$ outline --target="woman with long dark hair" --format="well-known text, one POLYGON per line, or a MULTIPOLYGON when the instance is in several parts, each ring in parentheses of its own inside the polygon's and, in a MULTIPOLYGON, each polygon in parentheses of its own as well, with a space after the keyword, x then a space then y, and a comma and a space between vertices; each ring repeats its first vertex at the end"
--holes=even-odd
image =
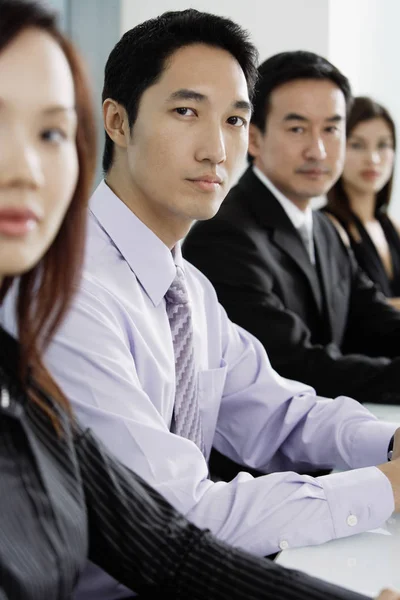
POLYGON ((353 251, 360 265, 373 281, 379 285, 383 292, 395 306, 400 307, 400 241, 399 230, 387 212, 391 200, 396 142, 395 124, 387 109, 370 98, 364 97, 356 97, 347 122, 347 147, 345 164, 343 174, 329 192, 326 210, 337 218, 348 234, 353 251))
MULTIPOLYGON (((0 0, 0 285, 2 301, 12 286, 17 288, 18 342, 0 327, 0 600, 70 600, 76 581, 88 557, 126 586, 146 597, 197 599, 339 599, 356 600, 362 596, 284 569, 219 543, 208 533, 194 527, 145 482, 115 461, 90 433, 79 429, 66 398, 43 366, 42 353, 65 314, 79 276, 82 259, 87 203, 95 162, 94 122, 87 85, 80 59, 69 42, 56 29, 52 15, 39 3, 21 0, 0 0)), ((380 597, 397 600, 399 595, 386 592, 380 597)))

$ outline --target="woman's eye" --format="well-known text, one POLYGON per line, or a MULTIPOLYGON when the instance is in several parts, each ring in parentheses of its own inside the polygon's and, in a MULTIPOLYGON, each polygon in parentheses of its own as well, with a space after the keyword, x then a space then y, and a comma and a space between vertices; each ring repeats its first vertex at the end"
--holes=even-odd
POLYGON ((41 139, 47 142, 56 143, 60 143, 65 140, 67 136, 66 135, 62 130, 58 129, 46 129, 48 130, 44 130, 41 134, 41 139))
POLYGON ((246 125, 247 123, 245 119, 241 117, 237 116, 233 116, 227 119, 228 123, 236 127, 242 127, 246 125))
POLYGON ((179 115, 186 116, 195 116, 195 114, 194 110, 186 107, 178 107, 180 108, 176 108, 175 110, 179 115))

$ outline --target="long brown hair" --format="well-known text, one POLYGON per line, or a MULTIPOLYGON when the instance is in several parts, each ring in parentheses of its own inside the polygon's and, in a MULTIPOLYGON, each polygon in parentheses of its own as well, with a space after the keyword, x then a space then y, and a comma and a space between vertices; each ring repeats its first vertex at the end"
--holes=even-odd
MULTIPOLYGON (((394 149, 396 149, 396 134, 395 125, 393 120, 387 109, 370 98, 361 96, 354 99, 351 110, 348 117, 346 131, 347 139, 358 124, 372 119, 379 118, 383 119, 389 127, 393 138, 394 149)), ((349 199, 344 189, 342 176, 335 184, 327 194, 328 201, 326 206, 327 210, 335 215, 346 227, 356 241, 360 238, 355 224, 355 220, 351 208, 349 199)), ((390 179, 380 191, 376 194, 375 215, 386 211, 391 199, 394 171, 393 169, 390 179)))
MULTIPOLYGON (((61 47, 69 64, 74 81, 78 122, 76 141, 79 166, 79 174, 77 184, 70 204, 58 233, 50 247, 37 265, 20 277, 16 304, 18 332, 20 343, 20 371, 22 383, 31 398, 42 406, 57 426, 57 419, 53 413, 27 383, 28 366, 32 373, 34 380, 64 408, 69 411, 69 404, 43 364, 42 355, 67 311, 80 276, 83 256, 86 225, 87 203, 94 173, 96 157, 96 143, 95 126, 91 95, 86 74, 81 59, 70 42, 65 38, 57 28, 55 15, 41 3, 31 0, 0 0, 0 52, 27 28, 38 28, 48 33, 61 47)), ((0 289, 0 300, 2 300, 13 282, 14 277, 6 277, 0 289)))

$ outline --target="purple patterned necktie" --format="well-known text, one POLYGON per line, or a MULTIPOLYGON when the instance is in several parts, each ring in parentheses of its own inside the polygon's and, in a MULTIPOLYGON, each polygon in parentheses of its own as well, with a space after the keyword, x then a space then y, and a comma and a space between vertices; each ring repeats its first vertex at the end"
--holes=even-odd
POLYGON ((193 335, 190 306, 184 279, 184 274, 181 268, 177 267, 175 278, 165 296, 167 313, 170 325, 173 343, 175 362, 176 388, 172 430, 176 434, 191 440, 197 444, 204 455, 204 445, 202 428, 197 395, 197 374, 194 355, 193 335))

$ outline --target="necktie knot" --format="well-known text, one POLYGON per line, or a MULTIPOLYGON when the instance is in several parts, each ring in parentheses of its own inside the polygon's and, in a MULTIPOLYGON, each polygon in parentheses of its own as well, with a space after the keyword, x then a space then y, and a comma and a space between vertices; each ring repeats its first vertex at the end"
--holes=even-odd
POLYGON ((176 271, 176 275, 172 283, 165 296, 167 302, 171 304, 187 304, 189 300, 187 292, 185 283, 184 274, 181 268, 177 266, 176 271))

